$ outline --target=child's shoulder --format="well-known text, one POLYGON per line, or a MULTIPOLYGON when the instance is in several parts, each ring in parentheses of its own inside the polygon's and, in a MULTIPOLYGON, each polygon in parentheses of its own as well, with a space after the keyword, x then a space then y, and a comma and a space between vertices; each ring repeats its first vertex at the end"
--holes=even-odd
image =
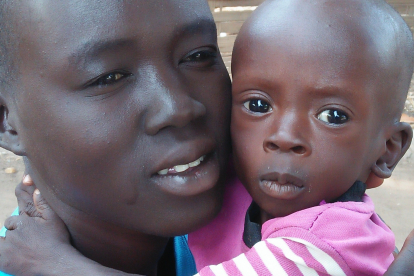
POLYGON ((349 223, 356 222, 367 222, 374 219, 376 225, 376 223, 374 205, 371 199, 366 195, 364 195, 363 202, 340 202, 328 203, 322 202, 317 206, 298 211, 288 216, 272 219, 263 224, 262 228, 262 232, 264 239, 273 232, 289 228, 297 228, 312 232, 318 232, 329 227, 330 229, 337 228, 341 229, 350 227, 349 223))
POLYGON ((316 248, 326 253, 339 262, 343 262, 357 275, 363 274, 368 271, 368 275, 379 275, 379 272, 383 273, 393 260, 392 253, 395 246, 395 239, 393 234, 389 228, 385 225, 375 212, 373 202, 369 197, 365 195, 362 202, 348 202, 322 203, 318 206, 299 211, 288 216, 271 220, 262 225, 262 239, 269 241, 282 239, 290 247, 295 248, 295 244, 307 245, 305 247, 309 249, 316 248))

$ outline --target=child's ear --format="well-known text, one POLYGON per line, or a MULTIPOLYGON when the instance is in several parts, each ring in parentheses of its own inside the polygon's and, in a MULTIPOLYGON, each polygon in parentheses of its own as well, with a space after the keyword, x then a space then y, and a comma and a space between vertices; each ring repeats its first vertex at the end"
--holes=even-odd
POLYGON ((20 142, 19 136, 13 124, 13 120, 8 108, 0 94, 0 147, 10 151, 18 155, 25 155, 25 152, 20 142))
POLYGON ((388 178, 391 176, 392 172, 399 161, 403 156, 409 148, 413 137, 413 131, 411 127, 408 123, 400 122, 392 126, 391 135, 390 133, 389 138, 386 142, 386 149, 385 153, 381 156, 371 168, 371 171, 377 176, 381 178, 388 178))

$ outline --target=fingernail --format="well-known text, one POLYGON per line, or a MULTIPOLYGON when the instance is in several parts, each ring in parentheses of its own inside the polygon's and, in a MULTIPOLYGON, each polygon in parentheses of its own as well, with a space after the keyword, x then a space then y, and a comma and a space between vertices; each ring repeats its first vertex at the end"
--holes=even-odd
POLYGON ((33 182, 30 175, 25 175, 22 182, 26 185, 29 186, 33 184, 33 182))
POLYGON ((40 195, 40 192, 37 188, 34 192, 35 195, 40 195))

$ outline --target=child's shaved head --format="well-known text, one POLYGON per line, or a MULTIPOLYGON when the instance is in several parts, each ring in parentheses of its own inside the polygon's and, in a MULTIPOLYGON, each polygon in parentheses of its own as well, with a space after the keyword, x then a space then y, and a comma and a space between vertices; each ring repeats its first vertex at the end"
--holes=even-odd
POLYGON ((322 201, 331 202, 347 191, 356 180, 364 182, 372 172, 380 178, 387 178, 409 146, 412 139, 412 128, 407 124, 399 122, 413 72, 413 47, 412 34, 401 16, 383 0, 268 0, 253 13, 243 26, 235 43, 232 66, 233 82, 232 132, 235 167, 241 180, 260 207, 273 217, 284 216, 296 211, 318 205, 322 201), (289 189, 285 186, 267 185, 281 176, 283 182, 290 177, 292 184, 289 189))
MULTIPOLYGON (((338 59, 347 55, 340 54, 348 49, 359 48, 362 66, 364 62, 376 63, 375 70, 371 74, 383 92, 379 97, 382 102, 381 110, 386 111, 381 113, 394 121, 399 120, 404 104, 413 72, 414 51, 411 31, 399 14, 388 4, 382 0, 317 0, 313 1, 293 0, 268 0, 259 7, 243 27, 236 42, 234 53, 234 62, 237 66, 237 55, 248 43, 243 42, 252 39, 269 39, 276 43, 292 43, 291 47, 303 47, 295 42, 303 41, 303 36, 308 37, 306 41, 311 42, 329 40, 337 40, 336 49, 331 49, 332 45, 328 43, 329 51, 338 51, 338 59), (297 13, 305 13, 310 15, 305 22, 295 33, 288 29, 290 24, 297 20, 301 21, 305 17, 297 17, 297 13), (284 37, 279 36, 283 31, 283 27, 287 30, 284 37), (313 28, 318 24, 319 32, 315 33, 313 28), (293 39, 286 40, 288 36, 301 36, 293 39), (359 44, 354 42, 359 39, 359 44)), ((322 51, 325 43, 319 43, 316 50, 322 51)))

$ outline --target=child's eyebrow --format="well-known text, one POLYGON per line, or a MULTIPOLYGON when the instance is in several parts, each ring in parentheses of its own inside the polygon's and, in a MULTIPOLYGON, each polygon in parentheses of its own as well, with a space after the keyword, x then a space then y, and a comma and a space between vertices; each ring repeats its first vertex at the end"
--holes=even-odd
POLYGON ((69 64, 72 65, 78 66, 91 59, 98 56, 105 51, 113 51, 128 47, 135 46, 136 44, 135 40, 122 38, 122 39, 114 39, 103 40, 89 41, 85 43, 73 53, 69 56, 69 64))
POLYGON ((353 93, 353 91, 346 87, 337 86, 333 85, 329 85, 327 86, 321 86, 313 87, 309 90, 309 94, 313 96, 314 97, 332 97, 341 95, 343 97, 347 98, 352 97, 353 93))

